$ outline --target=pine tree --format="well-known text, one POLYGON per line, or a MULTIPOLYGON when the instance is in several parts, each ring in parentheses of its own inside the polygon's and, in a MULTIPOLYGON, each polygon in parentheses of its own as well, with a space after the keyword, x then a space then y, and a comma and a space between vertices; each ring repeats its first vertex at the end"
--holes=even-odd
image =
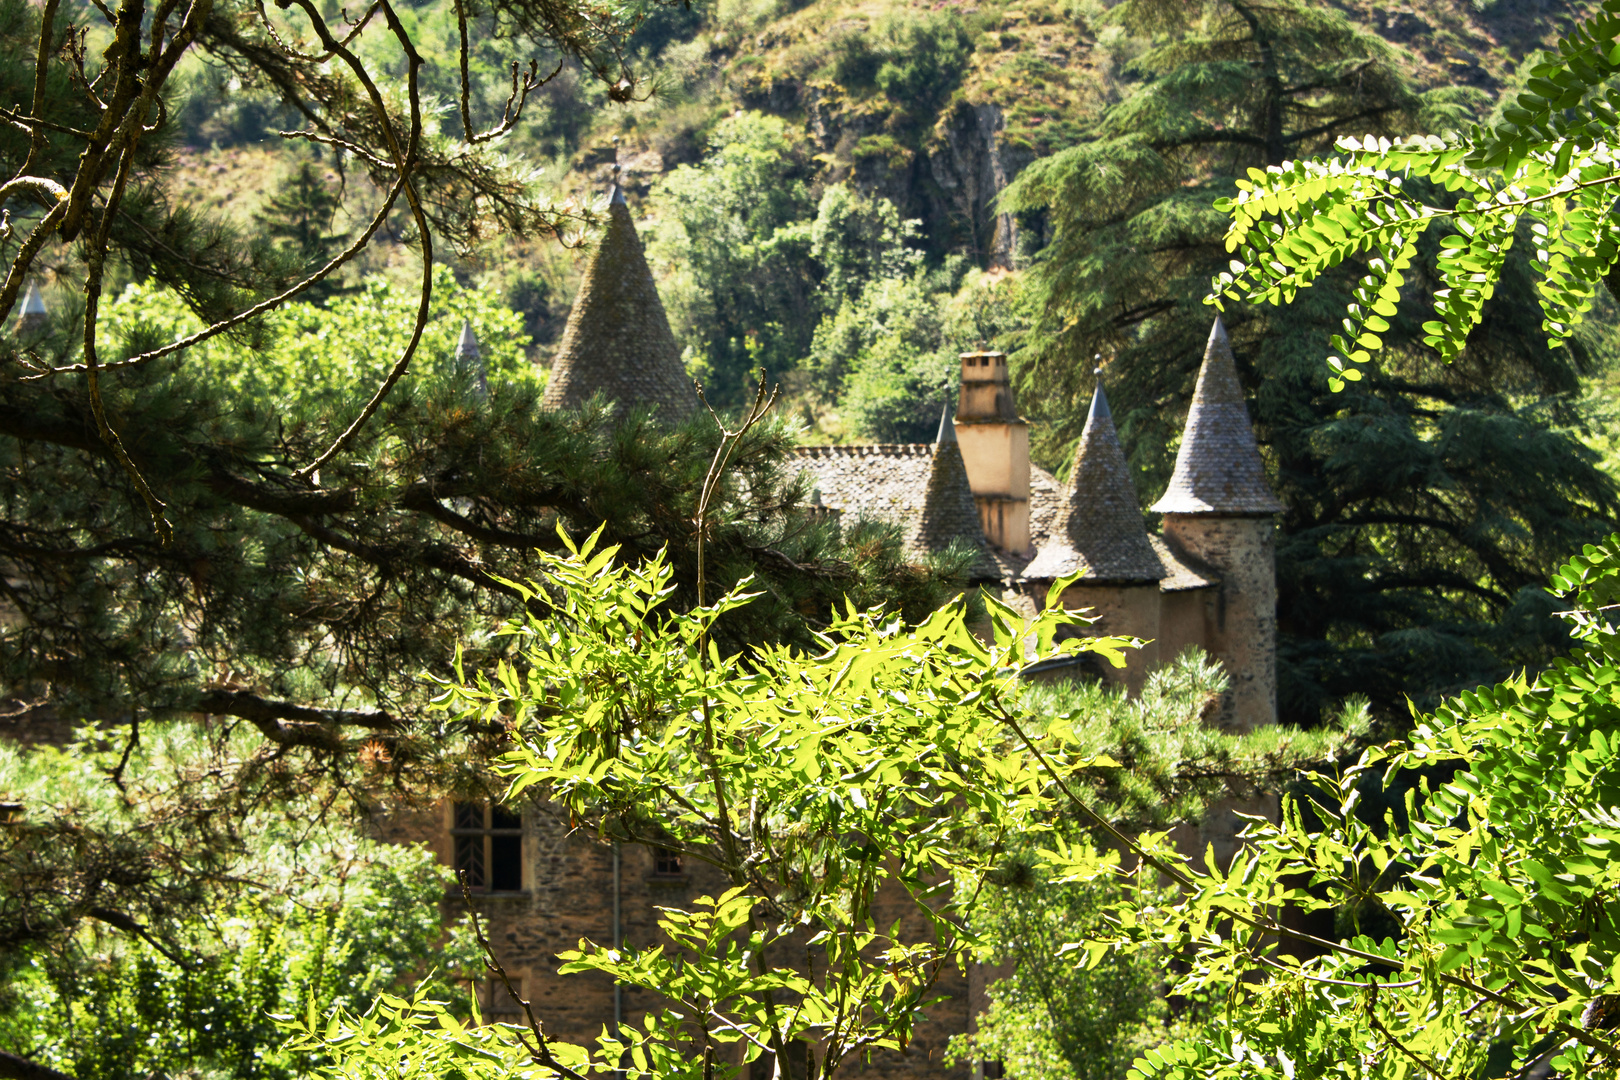
MULTIPOLYGON (((340 249, 344 235, 332 231, 333 220, 341 206, 341 198, 317 172, 314 164, 306 160, 300 163, 298 169, 282 181, 255 217, 264 237, 275 242, 285 250, 300 273, 307 274, 317 269, 340 249)), ((328 279, 315 284, 305 295, 312 300, 324 299, 336 292, 336 283, 328 279)))
MULTIPOLYGON (((1396 323, 1374 374, 1333 394, 1322 355, 1358 273, 1348 264, 1286 308, 1233 310, 1227 321, 1274 486, 1287 507, 1279 522, 1280 703, 1284 717, 1305 720, 1348 693, 1368 693, 1385 709, 1404 714, 1403 693, 1418 698, 1490 678, 1513 664, 1540 662, 1562 639, 1538 585, 1559 554, 1600 533, 1620 502, 1583 447, 1549 427, 1558 395, 1572 392, 1591 355, 1579 343, 1557 353, 1547 349, 1533 305, 1501 303, 1461 360, 1447 367, 1422 345, 1417 325, 1396 323)), ((1472 101, 1463 90, 1416 92, 1402 79, 1399 55, 1331 9, 1294 2, 1260 5, 1230 0, 1189 7, 1155 0, 1126 0, 1112 16, 1157 43, 1138 62, 1141 82, 1097 119, 1090 141, 1030 166, 1006 196, 1014 210, 1049 212, 1055 235, 1032 272, 1043 309, 1042 325, 1020 357, 1024 401, 1045 403, 1046 454, 1056 459, 1080 429, 1095 353, 1104 356, 1116 413, 1146 502, 1163 489, 1213 313, 1203 302, 1212 275, 1226 268, 1225 215, 1213 207, 1249 170, 1327 151, 1340 136, 1455 127, 1472 101)), ((1511 296, 1529 296, 1522 266, 1502 288, 1511 296)), ((1409 280, 1409 288, 1433 290, 1434 281, 1409 280)))

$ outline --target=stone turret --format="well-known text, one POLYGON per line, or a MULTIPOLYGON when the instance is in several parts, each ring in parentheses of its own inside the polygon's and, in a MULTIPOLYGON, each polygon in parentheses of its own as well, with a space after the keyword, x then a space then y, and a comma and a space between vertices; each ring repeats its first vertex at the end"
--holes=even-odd
POLYGON ((37 283, 30 281, 19 307, 19 312, 15 325, 15 334, 28 334, 42 331, 48 324, 48 313, 37 283))
POLYGON ((455 364, 458 374, 468 375, 475 395, 481 400, 487 401, 489 395, 486 369, 481 356, 481 351, 469 319, 464 321, 455 352, 455 364))
POLYGON ((1027 422, 1017 415, 1005 353, 976 352, 961 354, 961 390, 955 420, 961 453, 966 465, 983 531, 990 542, 1006 552, 1022 555, 1031 547, 1029 430, 1027 422))
POLYGON ((980 551, 980 557, 968 568, 969 580, 992 580, 1000 577, 1000 570, 991 556, 987 539, 983 530, 955 428, 948 407, 942 413, 941 422, 929 469, 923 506, 907 542, 909 548, 919 553, 943 551, 953 540, 963 539, 980 551))
POLYGON ((1225 665, 1231 682, 1217 722, 1239 732, 1276 722, 1276 640, 1275 514, 1283 509, 1267 482, 1226 331, 1218 317, 1211 331, 1169 488, 1152 509, 1164 514, 1164 540, 1217 570, 1222 582, 1205 617, 1207 650, 1225 665))
POLYGON ((697 412, 699 401, 684 367, 621 188, 615 180, 609 202, 607 227, 585 273, 554 361, 543 400, 545 409, 578 408, 600 391, 621 407, 643 404, 656 405, 660 419, 676 423, 697 412))
POLYGON ((1064 491, 1064 504, 1052 536, 1023 572, 1024 582, 1044 584, 1082 569, 1086 575, 1063 593, 1061 601, 1067 608, 1091 608, 1099 618, 1095 633, 1127 635, 1153 640, 1128 655, 1126 669, 1104 668, 1106 676, 1122 679, 1133 692, 1139 690, 1149 670, 1159 662, 1160 583, 1168 572, 1149 539, 1127 459, 1119 441, 1099 373, 1091 406, 1064 491))

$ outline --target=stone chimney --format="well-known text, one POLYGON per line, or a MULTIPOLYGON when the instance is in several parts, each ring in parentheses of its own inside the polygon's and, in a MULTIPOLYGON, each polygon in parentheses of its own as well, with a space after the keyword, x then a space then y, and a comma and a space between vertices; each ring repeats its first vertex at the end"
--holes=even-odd
POLYGON ((955 419, 956 435, 984 532, 990 543, 1008 553, 1023 554, 1030 548, 1030 476, 1028 423, 1017 415, 1005 353, 975 352, 961 355, 961 390, 955 419))
POLYGON ((1221 705, 1219 724, 1228 730, 1247 731, 1276 721, 1276 643, 1275 514, 1284 508, 1269 488, 1225 327, 1217 316, 1210 335, 1169 488, 1152 509, 1163 514, 1164 540, 1217 569, 1223 581, 1206 617, 1205 639, 1211 654, 1225 665, 1232 685, 1221 705))

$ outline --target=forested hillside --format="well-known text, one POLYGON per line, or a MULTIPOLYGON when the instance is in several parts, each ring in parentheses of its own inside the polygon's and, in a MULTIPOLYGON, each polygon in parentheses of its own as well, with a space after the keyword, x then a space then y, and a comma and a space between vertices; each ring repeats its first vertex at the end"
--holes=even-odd
MULTIPOLYGON (((953 398, 957 352, 991 346, 1010 352, 1039 462, 1060 474, 1079 433, 1099 359, 1145 507, 1164 489, 1211 313, 1202 303, 1211 275, 1224 267, 1223 217, 1211 207, 1247 169, 1329 151, 1339 136, 1447 131, 1489 116, 1531 55, 1583 10, 1579 4, 1432 0, 1400 7, 1216 0, 1196 8, 1165 0, 988 0, 980 4, 722 0, 718 4, 654 8, 628 43, 639 86, 626 102, 573 61, 537 57, 545 81, 503 146, 581 206, 604 195, 617 162, 689 370, 720 404, 740 404, 758 367, 786 386, 786 409, 811 441, 912 441, 930 438, 941 404, 953 398)), ((1351 692, 1369 693, 1386 714, 1547 658, 1563 644, 1540 583, 1557 558, 1610 528, 1620 496, 1593 451, 1608 417, 1591 388, 1608 378, 1614 352, 1610 301, 1565 349, 1548 349, 1522 264, 1461 362, 1439 365, 1414 326, 1396 322, 1375 374, 1335 394, 1320 363, 1355 267, 1288 310, 1242 310, 1230 327, 1275 485, 1285 504, 1279 553, 1282 713, 1308 721, 1351 692)), ((264 77, 191 58, 181 70, 188 94, 166 129, 180 174, 176 194, 314 266, 356 228, 369 184, 352 158, 314 141, 277 138, 298 119, 276 108, 264 77)), ((448 257, 495 348, 544 368, 564 324, 584 254, 549 239, 501 237, 469 240, 448 257)), ((410 226, 400 210, 388 231, 315 297, 363 323, 384 279, 411 272, 410 226)), ((456 17, 443 0, 409 8, 410 27, 427 49, 420 82, 432 103, 454 112, 456 17)), ((139 301, 122 309, 132 339, 176 332, 139 301)), ((498 76, 504 42, 473 40, 473 71, 498 76)), ((499 77, 477 108, 500 113, 499 77)), ((119 284, 137 284, 139 265, 123 265, 119 284)), ((441 337, 456 320, 440 305, 441 337)))

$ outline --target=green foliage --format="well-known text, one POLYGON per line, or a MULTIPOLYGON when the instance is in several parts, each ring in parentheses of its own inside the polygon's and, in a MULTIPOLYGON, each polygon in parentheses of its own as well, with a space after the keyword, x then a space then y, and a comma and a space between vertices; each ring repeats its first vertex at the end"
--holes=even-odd
POLYGON ((968 269, 965 260, 955 256, 935 270, 917 264, 908 276, 873 277, 822 320, 814 335, 807 364, 822 385, 837 385, 836 406, 849 432, 879 442, 926 442, 935 438, 942 408, 954 402, 962 352, 984 348, 1017 332, 1027 321, 1016 280, 968 269))
POLYGON ((813 204, 798 162, 799 153, 783 121, 756 113, 743 113, 721 122, 713 135, 710 152, 699 166, 678 166, 655 185, 653 197, 662 214, 647 236, 648 259, 668 269, 660 287, 678 339, 688 343, 688 366, 723 403, 736 404, 746 392, 747 373, 762 366, 771 374, 796 368, 817 318, 814 282, 805 269, 811 245, 809 221, 813 204))
MULTIPOLYGON (((1072 942, 1109 931, 1109 918, 1119 905, 1135 902, 1107 881, 1065 883, 1054 880, 1032 846, 1010 853, 975 907, 974 924, 987 938, 990 960, 1012 968, 988 988, 992 1007, 977 1019, 974 1034, 953 1037, 951 1053, 956 1061, 1000 1061, 1012 1078, 1073 1077, 1077 1080, 1122 1080, 1138 1054, 1162 1044, 1174 1030, 1188 1034, 1186 1017, 1172 1022, 1162 997, 1171 950, 1154 945, 1108 953, 1091 964, 1072 942)), ((1036 683, 1024 690, 1023 704, 1050 731, 1059 730, 1081 754, 1106 753, 1125 768, 1093 771, 1068 783, 1097 814, 1134 833, 1201 817, 1210 801, 1227 795, 1253 796, 1257 784, 1286 784, 1299 761, 1330 762, 1365 739, 1369 726, 1365 700, 1349 703, 1329 728, 1307 732, 1267 727, 1233 738, 1205 726, 1203 719, 1228 685, 1224 671, 1194 648, 1152 672, 1137 698, 1094 682, 1036 683)), ((1070 833, 1067 840, 1085 847, 1095 837, 1070 833)), ((1149 906, 1172 898, 1146 895, 1149 906)))
MULTIPOLYGON (((375 385, 387 372, 407 338, 418 299, 413 290, 374 276, 354 295, 334 299, 325 306, 292 302, 271 315, 259 330, 263 344, 255 348, 250 341, 216 337, 191 350, 204 386, 246 408, 271 406, 304 416, 349 401, 357 388, 375 385)), ((487 290, 459 288, 449 268, 437 269, 435 300, 422 340, 417 370, 427 381, 456 383, 455 350, 464 320, 472 324, 489 381, 535 394, 543 389, 546 371, 527 361, 525 350, 529 343, 521 317, 487 290)), ((126 351, 138 351, 194 333, 203 326, 174 293, 145 284, 132 286, 105 309, 102 330, 126 351)))
MULTIPOLYGON (((256 224, 264 236, 282 246, 297 262, 300 273, 311 273, 330 259, 341 246, 342 234, 331 232, 334 218, 341 205, 341 199, 330 183, 317 173, 314 165, 308 160, 300 162, 296 171, 284 179, 256 216, 256 224)), ((309 301, 318 301, 334 293, 337 284, 329 279, 317 283, 304 294, 309 301)))
POLYGON ((936 436, 942 408, 953 398, 959 375, 957 354, 944 339, 939 308, 948 291, 940 288, 942 276, 948 282, 950 274, 932 274, 919 270, 910 276, 870 282, 855 300, 845 302, 817 328, 811 355, 819 371, 845 370, 837 406, 850 429, 860 437, 878 442, 930 442, 936 436))
MULTIPOLYGON (((1172 990, 1211 1002, 1221 1014, 1210 1028, 1145 1056, 1136 1066, 1142 1077, 1201 1077, 1478 1075, 1489 1063, 1494 1075, 1515 1075, 1548 1052, 1561 1076, 1611 1075, 1620 1054, 1607 1019, 1620 986, 1620 939, 1613 922, 1620 829, 1610 809, 1620 791, 1614 687, 1620 683, 1620 634, 1607 610, 1620 590, 1620 536, 1571 559, 1553 579, 1578 646, 1542 673, 1472 690, 1420 719, 1410 738, 1366 751, 1355 765, 1335 774, 1313 773, 1305 796, 1286 799, 1280 823, 1255 818, 1231 867, 1196 871, 1156 838, 1142 845, 1184 885, 1171 902, 1147 906, 1132 900, 1114 907, 1109 928, 1084 944, 1093 958, 1152 942, 1183 948, 1190 964, 1172 990), (1269 913, 1287 903, 1302 912, 1355 907, 1377 912, 1391 929, 1376 938, 1359 929, 1342 941, 1313 938, 1274 923, 1269 913), (1360 810, 1372 794, 1416 770, 1421 784, 1378 821, 1360 810)), ((1052 858, 1080 880, 1128 877, 1116 857, 1058 850, 1052 858)))
POLYGON ((1028 865, 1017 865, 1017 876, 987 888, 976 913, 976 926, 991 940, 994 959, 1012 970, 989 987, 990 1008, 977 1018, 973 1034, 953 1036, 948 1062, 997 1061, 1014 1080, 1072 1077, 1076 1080, 1124 1080, 1127 1069, 1141 1052, 1164 1042, 1167 1011, 1162 995, 1166 954, 1151 948, 1107 955, 1094 968, 1081 964, 1069 943, 1086 935, 1121 898, 1108 884, 1059 885, 1028 865))
POLYGON ((121 752, 98 746, 93 731, 66 748, 0 746, 0 801, 20 805, 22 815, 0 827, 0 986, 0 1042, 81 1080, 116 1080, 188 1072, 271 1080, 301 1075, 319 1060, 283 1051, 270 1014, 358 1006, 428 975, 427 956, 439 957, 427 989, 448 993, 473 959, 465 933, 446 934, 439 906, 449 877, 422 848, 374 842, 336 813, 323 825, 262 801, 270 784, 222 791, 220 766, 251 749, 250 739, 205 734, 188 724, 151 725, 120 766, 121 752), (117 767, 122 790, 106 780, 117 767))
MULTIPOLYGON (((1282 310, 1241 307, 1226 318, 1270 480, 1285 506, 1279 534, 1279 706, 1286 717, 1308 722, 1351 693, 1366 693, 1385 717, 1404 717, 1408 695, 1425 708, 1460 688, 1546 661, 1562 647, 1562 633, 1537 586, 1562 554, 1600 535, 1617 509, 1616 489, 1579 442, 1555 430, 1573 419, 1565 403, 1595 356, 1589 341, 1549 351, 1530 302, 1535 272, 1528 259, 1507 259, 1501 284, 1508 297, 1458 365, 1438 364, 1415 321, 1388 315, 1388 274, 1405 249, 1372 252, 1345 242, 1311 262, 1316 288, 1282 310), (1379 370, 1343 393, 1334 393, 1319 350, 1352 303, 1370 318, 1389 321, 1379 370)), ((1449 91, 1418 94, 1404 82, 1394 50, 1322 5, 1221 3, 1200 9, 1143 0, 1112 8, 1110 21, 1156 41, 1134 64, 1143 81, 1097 118, 1090 141, 1031 164, 1002 198, 1007 209, 1045 215, 1055 231, 1026 288, 1042 317, 1014 362, 1023 406, 1041 421, 1037 450, 1050 465, 1064 462, 1081 428, 1092 389, 1093 356, 1102 355, 1114 415, 1137 472, 1139 498, 1150 504, 1166 486, 1213 312, 1199 302, 1212 276, 1232 272, 1217 199, 1240 196, 1257 215, 1262 202, 1238 190, 1250 168, 1281 178, 1306 167, 1286 163, 1330 148, 1339 136, 1458 127, 1468 95, 1449 91)), ((1420 242, 1414 266, 1400 272, 1406 297, 1429 297, 1448 285, 1419 267, 1430 257, 1420 242)), ((1308 229, 1339 230, 1319 213, 1308 229)))
POLYGON ((950 94, 964 73, 972 47, 959 15, 953 10, 918 18, 909 14, 890 16, 878 24, 876 37, 882 61, 875 73, 874 82, 881 91, 907 108, 927 112, 939 107, 950 94))
POLYGON ((918 15, 910 11, 887 13, 865 32, 849 33, 837 41, 831 73, 838 83, 859 92, 877 90, 906 111, 919 116, 932 115, 950 96, 965 73, 972 50, 971 38, 956 11, 918 15))
MULTIPOLYGON (((564 973, 603 973, 660 1001, 640 1022, 584 1046, 568 1046, 513 1027, 472 1040, 439 1006, 385 999, 364 1018, 343 1010, 293 1021, 298 1045, 333 1053, 341 1076, 389 1077, 408 1063, 472 1054, 486 1070, 528 1061, 546 1076, 612 1072, 625 1054, 634 1077, 733 1077, 744 1063, 809 1045, 805 1077, 822 1080, 866 1051, 906 1046, 943 967, 993 948, 975 920, 985 891, 1004 878, 1011 853, 1062 824, 1061 788, 1122 770, 1119 760, 1094 750, 1063 715, 1042 722, 1029 712, 1019 677, 1037 659, 1091 653, 1118 666, 1131 640, 1058 638, 1086 620, 1056 607, 1031 621, 987 597, 988 625, 976 636, 960 600, 915 624, 851 605, 808 650, 766 644, 725 652, 711 639, 718 623, 752 602, 745 583, 710 606, 683 610, 669 604, 673 573, 662 557, 631 565, 593 538, 544 564, 544 579, 523 589, 552 603, 549 618, 515 620, 505 629, 518 647, 507 660, 477 671, 460 655, 435 704, 462 724, 509 723, 517 745, 499 761, 512 799, 543 792, 584 828, 617 842, 653 845, 719 871, 729 886, 684 908, 664 909, 660 943, 621 948, 585 941, 564 956, 564 973)), ((1201 691, 1166 691, 1155 710, 1188 709, 1201 691)), ((1230 773, 1264 775, 1266 764, 1234 753, 1230 773)))
POLYGON ((1233 737, 1203 723, 1230 682, 1222 666, 1194 647, 1169 662, 1151 671, 1139 695, 1128 697, 1121 688, 1093 680, 1030 685, 1021 702, 1046 731, 1057 734, 1086 754, 1105 755, 1123 763, 1124 769, 1092 773, 1074 782, 1093 808, 1111 821, 1134 830, 1168 827, 1176 822, 1197 819, 1207 804, 1226 795, 1254 795, 1257 785, 1274 786, 1287 782, 1297 762, 1331 761, 1370 734, 1365 704, 1340 710, 1331 722, 1308 731, 1273 724, 1233 737))
MULTIPOLYGON (((703 1076, 718 1048, 741 1043, 745 1061, 808 1038, 822 1049, 816 1077, 868 1049, 903 1047, 941 967, 965 946, 945 883, 982 881, 1008 838, 1042 830, 1046 798, 1029 749, 1012 742, 1006 711, 1027 640, 1044 655, 1094 651, 1119 664, 1123 639, 1053 641, 1058 628, 1077 621, 1059 608, 1031 625, 992 601, 993 644, 969 632, 962 603, 946 606, 915 628, 852 605, 810 652, 768 645, 725 658, 707 642, 714 622, 750 599, 735 590, 711 606, 679 614, 663 607, 672 574, 663 559, 626 567, 591 540, 568 558, 548 560, 546 590, 562 593, 552 618, 513 624, 522 662, 447 684, 439 706, 465 718, 511 716, 520 746, 504 759, 512 797, 536 785, 577 819, 623 841, 654 844, 719 868, 733 888, 689 911, 668 911, 660 922, 671 946, 615 950, 582 942, 563 970, 600 971, 669 999, 626 1038, 637 1069, 663 1076, 703 1076), (891 927, 871 923, 878 889, 901 889, 903 917, 891 927), (797 960, 807 947, 814 959, 806 971, 797 960)), ((1042 741, 1066 773, 1094 765, 1053 740, 1042 741)), ((618 1054, 604 1042, 602 1061, 618 1054)))
POLYGON ((1620 5, 1605 3, 1601 10, 1566 33, 1557 51, 1533 66, 1523 88, 1491 126, 1403 140, 1343 138, 1337 144, 1346 157, 1277 164, 1238 183, 1238 193, 1218 206, 1232 215, 1226 248, 1237 255, 1229 272, 1216 276, 1212 300, 1289 301, 1327 268, 1364 251, 1369 271, 1360 281, 1328 361, 1335 390, 1364 376, 1362 367, 1382 345, 1420 238, 1438 221, 1445 230, 1433 268, 1442 288, 1435 293, 1435 319, 1423 323, 1424 341, 1448 361, 1460 355, 1502 278, 1507 254, 1521 232, 1532 245, 1537 294, 1549 347, 1566 345, 1620 254, 1608 208, 1615 182, 1609 139, 1615 129, 1620 91, 1608 86, 1620 67, 1620 5), (1407 183, 1415 177, 1460 196, 1449 204, 1428 202, 1429 188, 1407 183))

